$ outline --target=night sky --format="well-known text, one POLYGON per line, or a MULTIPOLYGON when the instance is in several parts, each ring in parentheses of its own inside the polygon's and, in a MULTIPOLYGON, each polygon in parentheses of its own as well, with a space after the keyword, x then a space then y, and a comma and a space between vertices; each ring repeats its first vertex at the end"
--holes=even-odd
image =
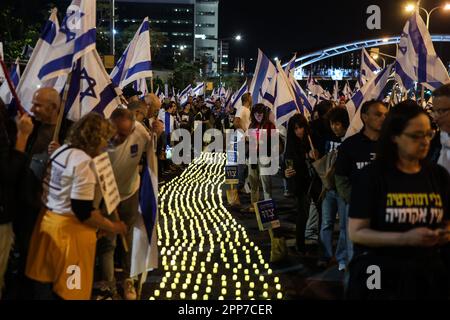
MULTIPOLYGON (((256 57, 258 48, 262 49, 270 58, 277 56, 283 61, 290 59, 294 52, 304 54, 336 45, 360 40, 399 35, 408 17, 403 7, 409 1, 391 0, 365 0, 341 1, 318 0, 312 1, 292 0, 261 1, 241 0, 220 0, 220 12, 219 37, 228 37, 240 33, 246 40, 240 43, 234 42, 230 44, 230 53, 231 59, 237 56, 249 58, 256 57), (381 10, 381 30, 369 30, 366 26, 366 21, 369 16, 366 12, 367 7, 372 4, 377 4, 381 10)), ((450 34, 450 12, 437 11, 432 14, 430 29, 432 34, 445 33, 450 34)), ((434 0, 422 0, 421 6, 430 9, 445 2, 434 0)), ((438 54, 445 54, 444 60, 450 60, 448 42, 443 50, 438 50, 438 54)))

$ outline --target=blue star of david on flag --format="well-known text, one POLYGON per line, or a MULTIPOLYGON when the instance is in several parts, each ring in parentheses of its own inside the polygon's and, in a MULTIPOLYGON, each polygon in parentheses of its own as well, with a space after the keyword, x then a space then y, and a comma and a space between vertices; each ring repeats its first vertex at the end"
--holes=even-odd
POLYGON ((86 70, 86 68, 83 68, 80 73, 80 80, 86 80, 88 86, 85 91, 80 92, 80 101, 82 101, 85 96, 89 96, 95 98, 97 98, 94 89, 96 85, 96 83, 95 79, 89 76, 86 70))
POLYGON ((67 43, 75 39, 76 35, 76 33, 71 31, 71 28, 67 25, 70 23, 73 27, 72 29, 79 25, 81 18, 85 15, 83 12, 77 11, 73 10, 75 11, 70 12, 70 14, 66 15, 64 19, 63 20, 62 25, 60 28, 60 32, 64 33, 66 36, 66 43, 67 43))

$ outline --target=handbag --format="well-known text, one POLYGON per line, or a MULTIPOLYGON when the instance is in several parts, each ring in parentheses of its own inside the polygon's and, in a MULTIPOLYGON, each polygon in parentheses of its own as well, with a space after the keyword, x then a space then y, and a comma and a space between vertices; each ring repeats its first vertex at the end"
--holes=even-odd
POLYGON ((323 186, 326 190, 333 190, 336 188, 334 175, 335 171, 335 165, 337 157, 337 150, 333 150, 321 158, 313 162, 312 165, 320 178, 322 182, 323 186))

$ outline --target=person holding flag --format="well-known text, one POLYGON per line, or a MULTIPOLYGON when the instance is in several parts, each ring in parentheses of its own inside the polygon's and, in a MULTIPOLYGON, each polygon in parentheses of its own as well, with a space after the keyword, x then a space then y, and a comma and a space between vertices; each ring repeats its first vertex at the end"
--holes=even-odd
POLYGON ((67 300, 90 300, 93 282, 95 250, 97 239, 96 228, 116 234, 123 234, 127 232, 127 226, 121 222, 113 222, 103 217, 100 210, 93 209, 99 204, 94 202, 97 184, 96 175, 91 166, 92 159, 100 154, 107 146, 108 141, 114 133, 114 129, 109 122, 100 115, 95 113, 91 113, 81 118, 74 126, 66 144, 57 149, 51 158, 44 184, 44 192, 43 199, 45 206, 34 229, 27 261, 26 276, 38 282, 51 284, 55 297, 67 300))
MULTIPOLYGON (((121 200, 117 210, 121 221, 125 222, 129 230, 125 235, 128 248, 131 248, 133 241, 133 229, 138 218, 139 214, 139 188, 140 184, 139 165, 144 152, 153 152, 149 148, 152 144, 153 140, 143 125, 135 120, 133 113, 129 109, 118 108, 111 113, 110 121, 116 126, 117 132, 111 141, 113 148, 108 151, 111 163, 118 187, 121 200)), ((116 237, 107 236, 99 240, 97 254, 100 259, 102 279, 114 293, 115 288, 114 269, 114 252, 116 245, 116 237)), ((120 261, 124 268, 125 278, 123 282, 124 298, 127 300, 135 300, 137 296, 134 280, 130 277, 131 263, 131 252, 125 252, 120 261)), ((115 216, 108 217, 114 221, 115 216)))

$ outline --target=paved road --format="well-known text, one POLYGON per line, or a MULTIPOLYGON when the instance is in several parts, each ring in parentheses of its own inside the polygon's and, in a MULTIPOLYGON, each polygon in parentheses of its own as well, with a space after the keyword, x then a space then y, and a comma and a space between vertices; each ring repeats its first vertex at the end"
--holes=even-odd
MULTIPOLYGON (((225 299, 229 300, 240 299, 341 299, 343 295, 342 283, 344 275, 334 265, 325 270, 318 269, 315 265, 318 253, 306 257, 301 257, 294 251, 295 237, 295 204, 293 199, 283 197, 282 180, 279 176, 273 178, 274 196, 281 222, 281 228, 276 232, 288 239, 289 255, 285 261, 275 264, 269 264, 270 252, 270 240, 268 232, 259 232, 254 214, 243 214, 238 210, 226 206, 224 174, 225 155, 209 153, 194 161, 178 176, 164 184, 160 190, 160 217, 159 230, 160 268, 149 274, 147 282, 143 288, 142 299, 225 299)), ((244 207, 250 203, 248 195, 241 195, 241 201, 244 207)))

